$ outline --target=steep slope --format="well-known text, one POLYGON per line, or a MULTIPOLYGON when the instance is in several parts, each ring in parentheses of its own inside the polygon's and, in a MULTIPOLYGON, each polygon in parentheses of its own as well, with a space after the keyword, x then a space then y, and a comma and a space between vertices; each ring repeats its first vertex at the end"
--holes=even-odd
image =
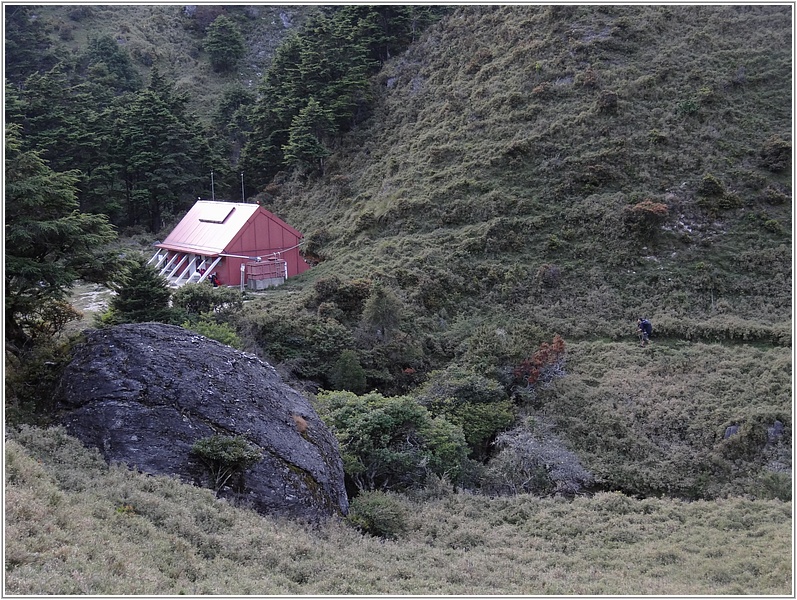
MULTIPOLYGON (((278 176, 258 197, 267 207, 308 235, 307 250, 320 264, 285 287, 252 299, 239 325, 250 346, 313 386, 328 386, 344 351, 354 352, 370 387, 387 394, 414 393, 432 371, 453 365, 496 381, 512 396, 518 422, 527 415, 554 426, 603 489, 699 498, 738 494, 784 498, 791 495, 791 171, 791 6, 553 6, 461 6, 425 32, 409 51, 387 63, 374 81, 377 102, 371 119, 336 141, 321 177, 278 176), (557 333, 567 346, 566 376, 546 390, 520 390, 513 370, 557 333), (643 351, 635 345, 634 324, 641 314, 653 319, 653 345, 643 351), (365 309, 378 287, 383 305, 365 309)), ((110 30, 133 49, 143 38, 182 77, 180 86, 210 100, 225 84, 202 60, 200 34, 187 32, 180 6, 126 15, 96 7, 67 13, 81 28, 60 37, 110 30)), ((251 42, 271 26, 288 27, 264 6, 260 14, 234 9, 251 42)), ((142 67, 147 54, 132 52, 142 67)))
POLYGON ((380 78, 381 104, 369 127, 344 140, 321 181, 293 182, 269 200, 273 207, 324 243, 325 271, 360 277, 378 272, 420 298, 445 296, 439 303, 454 312, 483 301, 481 307, 532 313, 547 326, 572 335, 625 335, 636 314, 656 315, 659 332, 683 335, 715 320, 729 338, 746 326, 768 341, 786 336, 790 314, 790 168, 781 161, 790 154, 791 100, 790 9, 785 7, 463 7, 385 69, 380 78))
MULTIPOLYGON (((461 8, 429 31, 410 51, 387 65, 379 78, 379 107, 369 124, 341 141, 320 179, 279 179, 261 195, 270 208, 309 234, 308 249, 323 260, 297 286, 329 280, 379 279, 397 292, 403 303, 401 337, 384 344, 336 333, 341 326, 329 308, 289 293, 268 297, 260 306, 281 318, 261 321, 255 337, 270 352, 293 335, 305 345, 338 336, 340 347, 360 341, 361 359, 378 383, 377 368, 392 370, 392 383, 416 384, 427 371, 455 362, 505 382, 515 365, 558 332, 568 347, 567 377, 519 406, 520 411, 554 423, 603 486, 634 493, 708 497, 742 493, 790 498, 791 192, 791 8, 774 6, 490 6, 461 8), (654 346, 642 352, 635 346, 634 323, 641 314, 653 319, 654 346), (329 337, 296 334, 303 319, 312 321, 329 337)), ((286 351, 286 360, 300 376, 310 371, 286 351)))
POLYGON ((93 40, 109 35, 127 51, 145 83, 151 66, 157 64, 168 77, 173 79, 178 89, 188 94, 190 107, 204 120, 210 121, 225 87, 237 84, 253 89, 269 65, 275 49, 285 37, 301 25, 307 15, 317 9, 311 6, 269 5, 234 6, 226 5, 178 5, 109 4, 105 5, 44 5, 36 8, 35 17, 43 20, 58 54, 62 56, 84 52, 93 40), (204 46, 205 29, 216 17, 223 14, 234 20, 246 40, 247 53, 233 73, 214 73, 204 46))

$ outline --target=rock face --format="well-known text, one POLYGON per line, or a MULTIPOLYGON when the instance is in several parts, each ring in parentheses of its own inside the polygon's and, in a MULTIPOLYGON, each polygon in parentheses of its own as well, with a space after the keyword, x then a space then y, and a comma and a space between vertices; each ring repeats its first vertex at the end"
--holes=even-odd
POLYGON ((175 326, 153 323, 124 325, 86 332, 86 342, 78 347, 63 375, 59 391, 60 422, 86 445, 97 447, 109 462, 123 462, 145 473, 174 475, 191 484, 209 486, 209 470, 190 450, 195 441, 214 435, 241 436, 262 451, 263 459, 242 474, 231 487, 222 489, 219 495, 243 499, 261 513, 315 521, 348 511, 342 463, 336 440, 303 396, 285 384, 271 366, 255 357, 175 326))

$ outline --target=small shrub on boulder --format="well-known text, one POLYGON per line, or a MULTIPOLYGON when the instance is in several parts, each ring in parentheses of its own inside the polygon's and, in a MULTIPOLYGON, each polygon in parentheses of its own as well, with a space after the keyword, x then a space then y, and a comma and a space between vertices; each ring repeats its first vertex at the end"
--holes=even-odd
POLYGON ((219 435, 203 438, 195 442, 191 449, 191 453, 195 455, 205 464, 211 475, 211 485, 217 494, 226 484, 233 475, 239 474, 262 458, 262 452, 253 446, 246 440, 239 436, 232 437, 219 435))

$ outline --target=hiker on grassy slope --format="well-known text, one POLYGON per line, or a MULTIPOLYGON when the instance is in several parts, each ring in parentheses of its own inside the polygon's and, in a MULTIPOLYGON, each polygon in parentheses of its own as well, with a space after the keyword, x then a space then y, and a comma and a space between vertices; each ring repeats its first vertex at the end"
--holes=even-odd
POLYGON ((648 343, 653 330, 651 322, 647 319, 643 318, 639 318, 637 322, 637 329, 641 347, 645 347, 648 343))

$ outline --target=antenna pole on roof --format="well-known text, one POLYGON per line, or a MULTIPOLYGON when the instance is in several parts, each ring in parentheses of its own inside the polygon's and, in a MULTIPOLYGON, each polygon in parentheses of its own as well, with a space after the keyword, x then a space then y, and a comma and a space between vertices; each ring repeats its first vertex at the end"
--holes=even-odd
POLYGON ((214 173, 215 172, 211 171, 211 178, 212 196, 212 200, 215 201, 215 197, 214 178, 214 173))
POLYGON ((244 174, 242 171, 241 176, 241 184, 242 198, 242 202, 245 202, 244 180, 244 174))

